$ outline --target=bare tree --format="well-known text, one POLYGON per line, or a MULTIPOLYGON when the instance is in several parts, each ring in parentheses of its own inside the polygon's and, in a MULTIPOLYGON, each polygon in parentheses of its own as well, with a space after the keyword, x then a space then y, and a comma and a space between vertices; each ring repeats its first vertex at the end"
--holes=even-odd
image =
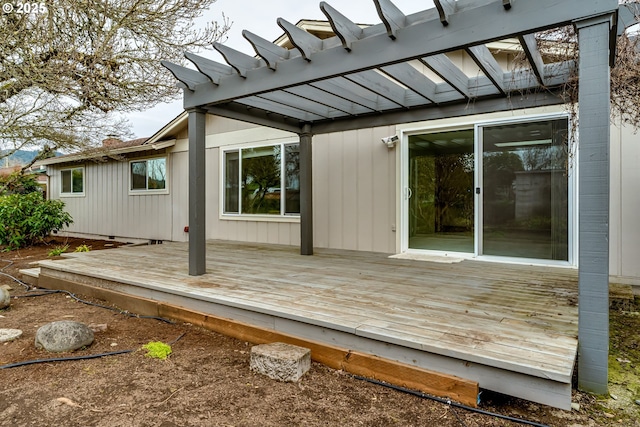
MULTIPOLYGON (((640 130, 640 30, 637 25, 618 36, 616 54, 613 66, 611 70, 611 104, 612 116, 621 119, 625 123, 640 130)), ((536 34, 539 48, 545 57, 568 60, 577 63, 579 55, 576 30, 572 25, 536 34)), ((577 127, 577 107, 579 91, 577 74, 565 85, 563 93, 568 108, 576 120, 572 125, 577 127)), ((620 5, 628 5, 635 16, 636 21, 640 18, 640 2, 636 0, 619 0, 620 5)), ((523 53, 516 60, 516 66, 520 66, 527 60, 523 53)))
POLYGON ((107 135, 130 137, 129 125, 122 121, 120 113, 146 109, 178 95, 175 80, 160 64, 161 58, 184 64, 183 52, 209 45, 224 36, 230 25, 224 15, 221 23, 211 22, 201 29, 194 28, 193 22, 217 0, 57 0, 53 2, 33 4, 27 9, 7 11, 0 16, 0 159, 20 149, 49 146, 50 150, 75 150, 95 145, 107 135))

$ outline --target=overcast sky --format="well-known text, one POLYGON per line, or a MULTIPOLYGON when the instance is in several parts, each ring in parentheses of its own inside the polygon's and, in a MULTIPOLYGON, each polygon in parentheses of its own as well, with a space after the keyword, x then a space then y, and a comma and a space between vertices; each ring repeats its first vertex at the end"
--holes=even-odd
MULTIPOLYGON (((283 32, 277 24, 277 18, 281 17, 294 24, 303 19, 310 19, 327 20, 319 8, 320 0, 218 0, 205 15, 205 19, 221 21, 223 12, 233 23, 225 44, 235 49, 251 55, 256 55, 251 46, 242 36, 242 30, 246 29, 268 40, 276 40, 283 32)), ((147 137, 152 135, 171 120, 182 112, 182 101, 177 101, 172 103, 160 105, 150 110, 131 114, 127 116, 132 124, 135 137, 147 137)), ((351 0, 343 1, 329 0, 328 3, 354 22, 365 24, 376 24, 382 22, 377 14, 373 0, 351 0)), ((395 5, 407 15, 433 7, 432 0, 394 0, 395 5)), ((211 48, 209 52, 199 54, 223 63, 223 58, 211 48)))

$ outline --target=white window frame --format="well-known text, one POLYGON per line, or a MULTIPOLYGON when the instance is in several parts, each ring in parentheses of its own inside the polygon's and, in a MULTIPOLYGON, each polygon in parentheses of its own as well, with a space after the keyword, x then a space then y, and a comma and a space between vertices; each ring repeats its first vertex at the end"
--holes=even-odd
POLYGON ((128 192, 130 196, 148 195, 157 194, 169 194, 170 176, 169 156, 166 155, 162 156, 158 156, 129 159, 127 172, 128 174, 128 192), (148 189, 148 174, 146 184, 147 188, 143 189, 132 189, 133 182, 131 169, 132 163, 139 162, 146 162, 159 159, 164 159, 166 172, 165 181, 165 189, 148 189))
POLYGON ((219 165, 219 219, 224 220, 249 221, 262 222, 277 222, 300 223, 300 213, 286 213, 286 191, 285 150, 285 146, 295 144, 300 144, 298 139, 272 143, 232 145, 220 148, 219 165), (242 163, 242 150, 265 147, 273 147, 280 146, 282 155, 281 164, 281 184, 280 188, 285 190, 283 194, 281 189, 280 214, 276 215, 272 214, 254 214, 242 213, 242 203, 241 196, 239 197, 238 208, 239 213, 225 213, 225 203, 226 153, 236 151, 239 155, 239 165, 238 169, 240 186, 241 185, 242 163), (285 193, 285 197, 281 196, 285 193))
POLYGON ((83 165, 79 167, 75 167, 65 168, 60 170, 60 188, 59 186, 60 193, 60 197, 70 198, 75 197, 85 197, 86 187, 86 169, 83 165), (73 171, 80 170, 82 171, 82 192, 73 192, 73 171), (71 192, 63 192, 63 179, 62 177, 64 171, 65 172, 68 171, 71 173, 71 192))
POLYGON ((443 256, 450 256, 464 259, 469 258, 478 260, 533 265, 554 266, 575 268, 578 264, 578 202, 577 198, 578 190, 578 152, 569 153, 573 157, 568 182, 568 232, 569 246, 568 261, 520 258, 514 257, 484 255, 479 247, 479 229, 478 225, 482 220, 479 204, 480 195, 476 195, 475 202, 476 206, 474 218, 475 225, 474 246, 474 253, 462 253, 432 250, 424 250, 412 249, 408 248, 408 199, 409 195, 408 168, 408 136, 423 133, 450 131, 474 128, 474 146, 475 168, 474 185, 478 183, 481 170, 481 156, 476 155, 482 147, 479 133, 482 128, 491 126, 533 122, 566 118, 569 123, 569 140, 573 140, 572 132, 576 132, 571 129, 571 115, 563 111, 551 111, 540 113, 528 114, 524 113, 512 116, 487 117, 486 115, 474 116, 455 124, 450 122, 441 122, 418 124, 400 129, 401 145, 399 165, 401 186, 398 197, 400 207, 399 211, 401 227, 399 247, 401 253, 443 256))

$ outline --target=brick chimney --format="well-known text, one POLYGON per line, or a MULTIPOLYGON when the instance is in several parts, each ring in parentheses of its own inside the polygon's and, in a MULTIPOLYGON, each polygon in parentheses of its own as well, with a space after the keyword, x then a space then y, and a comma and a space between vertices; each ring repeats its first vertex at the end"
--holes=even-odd
POLYGON ((107 135, 107 138, 102 141, 102 146, 107 148, 111 148, 116 147, 122 144, 124 142, 123 141, 119 139, 114 135, 107 135))

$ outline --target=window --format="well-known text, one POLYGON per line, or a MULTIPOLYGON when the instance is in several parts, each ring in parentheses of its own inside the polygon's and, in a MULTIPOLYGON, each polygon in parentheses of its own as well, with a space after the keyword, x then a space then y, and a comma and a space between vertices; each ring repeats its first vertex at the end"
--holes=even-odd
POLYGON ((165 192, 167 188, 166 175, 166 158, 158 158, 154 159, 150 159, 130 161, 130 190, 133 192, 165 192))
POLYGON ((273 215, 280 215, 299 214, 300 210, 299 193, 299 144, 282 144, 225 151, 223 161, 224 188, 223 193, 223 210, 224 214, 273 215))
POLYGON ((68 169, 61 171, 61 195, 84 195, 84 167, 68 169))

